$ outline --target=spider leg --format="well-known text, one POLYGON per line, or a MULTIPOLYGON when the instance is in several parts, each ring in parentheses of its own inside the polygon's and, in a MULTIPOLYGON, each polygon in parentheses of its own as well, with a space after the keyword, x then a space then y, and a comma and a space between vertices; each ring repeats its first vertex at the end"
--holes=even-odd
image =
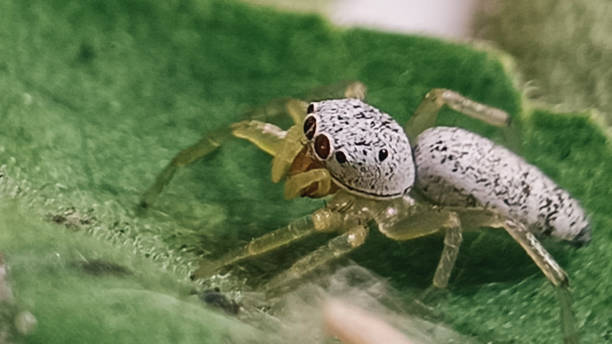
POLYGON ((555 260, 541 244, 535 236, 523 224, 509 220, 507 220, 501 225, 523 248, 540 269, 546 277, 556 288, 561 310, 561 317, 562 329, 564 337, 564 343, 578 343, 578 333, 575 326, 576 322, 572 309, 572 300, 569 288, 569 280, 567 274, 558 264, 555 260))
POLYGON ((238 138, 247 140, 265 152, 273 156, 277 156, 283 148, 284 141, 288 134, 288 132, 273 124, 259 121, 257 120, 247 120, 232 124, 230 127, 232 135, 238 138))
POLYGON ((446 288, 456 262, 462 240, 462 232, 466 229, 474 229, 482 227, 496 227, 503 220, 500 216, 488 210, 481 208, 441 207, 425 203, 418 203, 410 205, 399 203, 391 209, 385 209, 376 219, 380 231, 386 236, 394 240, 404 241, 440 232, 444 232, 444 246, 433 279, 432 287, 438 289, 446 288))
POLYGON ((285 190, 284 195, 285 199, 292 199, 299 196, 303 191, 308 189, 313 184, 317 183, 316 192, 309 195, 315 197, 326 195, 332 187, 331 177, 327 169, 319 168, 310 170, 288 177, 285 183, 285 190))
MULTIPOLYGON (((348 98, 354 98, 364 100, 366 96, 367 90, 366 86, 362 83, 358 81, 346 81, 328 85, 315 88, 306 93, 305 101, 292 98, 283 99, 282 108, 292 119, 295 125, 301 125, 306 115, 307 108, 309 102, 329 99, 348 98)), ((268 121, 265 118, 249 117, 253 119, 268 121)))
POLYGON ((252 240, 246 245, 233 251, 227 253, 218 259, 210 261, 203 261, 194 275, 197 278, 207 277, 222 268, 240 261, 266 253, 286 245, 290 243, 304 238, 316 232, 325 232, 332 231, 343 223, 340 213, 325 208, 316 211, 311 215, 306 216, 293 221, 289 224, 252 240))
POLYGON ((450 216, 448 227, 445 231, 444 242, 444 246, 433 279, 433 286, 440 288, 446 288, 455 264, 463 238, 462 235, 462 230, 458 218, 454 214, 450 216))
POLYGON ((292 120, 293 124, 302 124, 304 117, 305 117, 308 104, 307 101, 295 98, 286 97, 274 99, 263 105, 255 107, 241 116, 246 120, 254 120, 266 122, 274 122, 287 116, 292 120))
MULTIPOLYGON (((178 169, 205 157, 220 147, 224 142, 230 138, 235 137, 246 139, 251 142, 264 151, 274 156, 278 155, 283 149, 287 132, 272 124, 254 120, 249 120, 235 123, 230 126, 216 130, 206 135, 195 144, 179 152, 168 164, 156 178, 155 182, 149 187, 143 195, 139 204, 142 210, 148 208, 156 199, 163 190, 169 183, 178 169)), ((290 141, 294 145, 295 147, 295 141, 290 141)))
MULTIPOLYGON (((299 126, 293 126, 286 133, 272 124, 254 121, 235 123, 233 132, 235 136, 248 140, 263 150, 274 156, 272 163, 271 178, 274 183, 279 182, 288 172, 294 161, 300 152, 304 149, 303 135, 299 126)), ((284 195, 285 199, 292 199, 299 196, 311 187, 315 187, 316 191, 310 190, 308 195, 312 197, 321 197, 328 194, 332 188, 331 177, 328 171, 322 168, 316 168, 294 174, 288 177, 285 183, 285 190, 284 195)))
POLYGON ((428 92, 404 128, 410 140, 414 141, 419 134, 425 130, 434 126, 440 109, 445 105, 452 109, 471 117, 495 126, 506 127, 509 125, 511 118, 505 111, 482 104, 465 97, 456 92, 445 89, 436 88, 428 92))
POLYGON ((364 100, 366 96, 367 90, 366 86, 362 82, 356 81, 344 81, 316 88, 308 92, 306 99, 310 101, 315 101, 329 99, 352 98, 364 100))
POLYGON ((447 282, 450 275, 450 271, 454 265, 454 260, 458 251, 458 246, 461 242, 461 234, 456 230, 461 226, 470 228, 487 227, 502 227, 519 243, 540 269, 549 281, 556 287, 567 288, 569 284, 568 276, 564 271, 530 231, 521 223, 506 219, 492 212, 483 209, 475 208, 462 209, 456 209, 457 219, 453 219, 452 212, 448 219, 444 241, 445 245, 434 279, 434 286, 442 288, 446 287, 445 281, 447 282))
MULTIPOLYGON (((561 311, 561 323, 565 343, 578 343, 578 333, 575 325, 576 321, 572 309, 572 300, 569 288, 569 280, 566 273, 532 233, 521 223, 510 220, 487 210, 475 208, 456 211, 463 226, 468 228, 487 227, 504 228, 522 247, 556 289, 561 311)), ((458 249, 457 243, 461 241, 454 232, 454 228, 450 227, 446 232, 444 249, 434 279, 434 287, 443 288, 450 275, 458 249)))
POLYGON ((400 215, 398 220, 397 215, 387 218, 378 218, 377 221, 380 231, 386 236, 394 240, 403 241, 437 233, 443 230, 444 234, 444 246, 433 279, 433 286, 437 288, 446 288, 457 258, 462 240, 462 226, 461 219, 458 213, 451 208, 443 208, 426 204, 417 204, 412 206, 408 213, 401 214, 403 210, 397 209, 391 213, 400 215))
POLYGON ((191 146, 179 152, 157 176, 154 182, 144 193, 139 204, 140 209, 145 209, 152 205, 159 195, 171 180, 176 172, 179 168, 192 163, 211 153, 221 146, 222 142, 231 136, 231 130, 228 128, 223 128, 210 133, 191 146))
POLYGON ((507 220, 502 225, 503 227, 521 246, 536 264, 549 281, 556 287, 567 287, 569 284, 569 280, 566 273, 558 264, 554 259, 541 244, 538 240, 523 224, 509 220, 507 220))
POLYGON ((344 233, 330 240, 327 244, 320 247, 313 252, 303 257, 296 262, 288 269, 276 276, 266 284, 265 289, 268 293, 277 291, 281 288, 285 287, 298 280, 303 276, 319 267, 352 251, 364 243, 368 233, 368 228, 364 225, 357 225, 344 233))
MULTIPOLYGON (((439 208, 432 206, 428 210, 426 205, 416 205, 417 209, 400 220, 396 222, 393 217, 377 219, 381 232, 392 239, 399 240, 407 240, 425 235, 432 234, 443 228, 445 229, 444 247, 433 279, 433 285, 424 292, 421 299, 435 291, 446 287, 455 263, 461 241, 462 227, 472 229, 484 227, 504 228, 521 246, 536 264, 547 278, 556 288, 561 310, 561 323, 565 343, 578 343, 578 336, 575 319, 572 309, 572 300, 569 288, 569 281, 566 273, 529 230, 522 224, 505 218, 489 210, 478 208, 457 208, 453 207, 439 208)), ((406 209, 400 209, 393 213, 406 213, 406 209)))
MULTIPOLYGON (((196 143, 180 151, 174 157, 156 178, 155 182, 148 188, 141 199, 140 208, 146 208, 152 204, 163 190, 169 183, 178 169, 203 158, 216 150, 228 139, 236 137, 248 140, 269 154, 276 156, 281 152, 293 152, 300 141, 294 130, 288 133, 275 125, 257 120, 245 120, 233 124, 229 126, 218 129, 207 134, 196 143)), ((270 109, 266 113, 262 110, 248 114, 253 117, 270 119, 280 114, 280 109, 278 113, 270 109)), ((283 104, 287 105, 285 112, 296 119, 300 116, 296 110, 289 110, 292 106, 296 107, 297 100, 291 99, 285 99, 283 104)), ((287 160, 287 153, 279 156, 287 160)))
POLYGON ((303 141, 303 135, 301 126, 295 125, 288 130, 282 145, 279 148, 272 161, 271 176, 272 182, 277 183, 286 175, 296 157, 304 147, 305 143, 303 141))
MULTIPOLYGON (((154 203, 158 196, 170 182, 178 169, 205 157, 220 147, 222 143, 233 136, 248 140, 275 157, 272 170, 272 180, 277 183, 286 173, 294 157, 298 154, 302 147, 300 127, 306 115, 308 103, 294 98, 278 98, 245 113, 242 117, 248 119, 213 131, 207 134, 197 142, 179 152, 157 176, 154 182, 144 193, 139 204, 141 210, 147 208, 154 203), (289 116, 295 125, 286 132, 275 125, 268 122, 277 120, 284 116, 289 116)), ((349 82, 325 87, 313 90, 308 99, 312 99, 319 94, 328 94, 362 99, 365 95, 366 89, 361 82, 349 82)))
POLYGON ((474 226, 504 228, 521 246, 540 269, 546 277, 556 289, 561 309, 561 321, 564 338, 564 343, 578 343, 578 334, 575 325, 576 321, 572 309, 572 300, 569 288, 569 280, 566 273, 555 260, 541 244, 534 234, 529 231, 522 223, 506 219, 493 213, 479 213, 475 211, 471 214, 461 214, 474 226))

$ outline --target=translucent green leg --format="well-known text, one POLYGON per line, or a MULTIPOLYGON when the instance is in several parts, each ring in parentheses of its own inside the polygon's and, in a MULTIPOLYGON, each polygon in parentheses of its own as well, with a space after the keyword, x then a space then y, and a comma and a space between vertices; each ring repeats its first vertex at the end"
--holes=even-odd
POLYGON ((244 118, 249 119, 269 122, 278 118, 283 115, 288 114, 295 124, 301 125, 306 114, 306 110, 309 102, 327 99, 348 98, 365 99, 367 89, 365 85, 358 81, 345 81, 312 89, 306 93, 305 101, 293 98, 281 98, 273 100, 262 106, 257 107, 247 113, 244 118))
POLYGON ((223 128, 206 135, 199 141, 195 144, 181 151, 177 154, 157 177, 155 181, 144 194, 140 203, 140 208, 146 208, 152 204, 171 180, 174 175, 179 168, 185 166, 203 158, 213 152, 222 145, 222 143, 233 136, 236 137, 246 139, 264 151, 274 156, 278 154, 281 150, 285 142, 286 132, 275 125, 253 120, 236 123, 227 128, 223 128))
POLYGON ((222 128, 207 135, 193 145, 179 152, 156 178, 155 182, 149 187, 143 195, 139 204, 142 209, 147 208, 154 203, 158 196, 171 180, 178 169, 195 161, 211 153, 221 146, 221 144, 231 136, 231 128, 222 128))
MULTIPOLYGON (((293 98, 282 98, 271 101, 265 105, 257 107, 243 115, 247 120, 235 123, 229 127, 221 128, 206 135, 195 144, 179 152, 157 177, 155 181, 144 193, 139 204, 140 209, 145 209, 154 203, 159 195, 172 179, 178 169, 205 157, 219 148, 224 141, 233 136, 246 139, 268 153, 276 157, 273 163, 272 177, 275 182, 279 181, 286 172, 292 161, 302 147, 300 130, 303 119, 306 115, 307 103, 293 98), (264 122, 269 122, 275 120, 287 114, 296 125, 287 133, 274 124, 264 122)), ((365 86, 359 82, 353 82, 346 84, 340 84, 323 88, 334 93, 343 92, 343 96, 352 97, 365 97, 365 86)))
POLYGON ((524 225, 509 220, 504 222, 503 226, 506 230, 523 248, 536 264, 547 278, 557 289, 557 293, 561 309, 561 315, 562 330, 565 344, 574 344, 579 342, 576 326, 576 321, 572 309, 572 301, 571 294, 569 290, 569 280, 565 271, 563 270, 532 233, 527 230, 524 225))
POLYGON ((427 129, 434 126, 440 109, 445 105, 455 110, 468 116, 482 121, 495 126, 504 127, 509 125, 511 118, 505 111, 476 102, 463 96, 456 92, 445 89, 433 89, 427 93, 415 112, 405 126, 405 130, 409 138, 413 140, 422 132, 427 129))
POLYGON ((276 154, 275 154, 272 162, 271 177, 272 182, 277 183, 287 174, 294 160, 304 147, 303 134, 301 126, 295 125, 288 130, 284 138, 283 143, 276 154))
POLYGON ((366 86, 362 83, 358 81, 345 81, 316 88, 312 90, 308 93, 306 98, 310 101, 316 101, 329 99, 348 98, 352 98, 364 100, 366 96, 367 90, 366 86))
POLYGON ((331 176, 326 169, 318 168, 320 169, 314 169, 288 177, 288 178, 285 184, 284 197, 288 200, 300 196, 300 193, 314 183, 318 183, 317 193, 311 196, 326 195, 331 187, 331 176))
POLYGON ((200 278, 210 276, 223 267, 227 266, 245 259, 263 254, 305 237, 315 232, 315 229, 310 215, 294 221, 288 225, 273 231, 251 241, 243 247, 225 254, 220 258, 213 261, 203 261, 195 274, 195 278, 200 278))
POLYGON ((576 320, 572 308, 572 298, 570 290, 566 287, 561 288, 556 288, 557 292, 557 297, 559 301, 561 310, 560 315, 561 320, 562 324, 563 339, 565 344, 579 344, 579 336, 578 331, 576 327, 576 320))
POLYGON ((452 210, 441 208, 427 204, 418 204, 411 206, 411 214, 397 222, 394 218, 383 219, 383 218, 378 219, 379 230, 388 237, 400 241, 408 240, 444 231, 445 235, 444 240, 444 246, 433 280, 433 286, 437 288, 446 288, 455 264, 456 260, 462 240, 462 231, 459 215, 452 210))
POLYGON ((302 258, 295 263, 287 270, 274 277, 265 287, 266 292, 270 293, 278 290, 298 280, 306 274, 323 265, 352 251, 364 243, 368 233, 367 227, 360 225, 353 228, 329 241, 326 245, 322 246, 313 252, 302 258))
POLYGON ((284 143, 284 139, 287 133, 276 125, 254 120, 242 121, 231 125, 232 133, 235 137, 247 140, 265 152, 275 157, 281 150, 284 143))
POLYGON ((287 115, 292 119, 294 124, 301 123, 304 117, 305 117, 307 104, 300 100, 292 98, 279 98, 270 101, 264 105, 255 107, 255 108, 245 113, 242 117, 246 120, 254 120, 266 122, 273 122, 287 115))
POLYGON ((271 251, 277 249, 290 243, 304 238, 316 232, 325 232, 333 230, 342 224, 342 218, 340 214, 324 208, 316 211, 312 214, 293 221, 286 226, 278 229, 252 240, 246 245, 238 249, 227 253, 220 258, 215 260, 202 262, 195 274, 195 278, 201 278, 209 276, 224 267, 246 259, 260 255, 271 251))
POLYGON ((457 219, 456 223, 447 228, 444 239, 444 247, 440 257, 440 259, 433 278, 433 286, 440 288, 446 288, 455 264, 459 251, 462 240, 462 231, 457 219))

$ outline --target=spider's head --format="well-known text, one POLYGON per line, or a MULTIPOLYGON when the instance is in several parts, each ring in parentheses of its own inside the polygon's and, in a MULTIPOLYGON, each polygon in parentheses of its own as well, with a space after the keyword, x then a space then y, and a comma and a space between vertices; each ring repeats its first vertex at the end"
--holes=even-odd
POLYGON ((358 195, 371 198, 387 199, 401 197, 410 191, 414 183, 415 169, 410 143, 401 126, 387 114, 357 99, 339 99, 310 103, 303 127, 309 153, 329 172, 334 183, 341 188, 358 195))

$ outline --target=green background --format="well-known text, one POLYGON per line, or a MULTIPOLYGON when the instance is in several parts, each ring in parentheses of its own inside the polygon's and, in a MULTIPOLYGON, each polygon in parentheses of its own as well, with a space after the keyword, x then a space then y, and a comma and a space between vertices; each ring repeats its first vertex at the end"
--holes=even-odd
MULTIPOLYGON (((267 340, 249 324, 203 309, 190 294, 195 285, 187 279, 199 256, 213 257, 323 205, 323 200, 282 200, 282 186, 269 182, 270 157, 245 142, 232 141, 207 159, 181 170, 153 208, 142 217, 133 212, 141 194, 176 152, 198 140, 204 132, 240 119, 240 113, 277 97, 305 95, 309 89, 343 80, 362 80, 369 88, 368 101, 404 123, 429 88, 445 87, 513 114, 513 130, 497 130, 445 111, 440 122, 470 128, 517 150, 580 200, 593 219, 593 243, 579 250, 557 242, 546 245, 571 277, 578 323, 585 343, 598 343, 612 338, 610 279, 612 207, 609 201, 612 158, 608 141, 587 114, 553 114, 523 102, 498 54, 430 39, 357 30, 339 31, 315 16, 282 13, 228 1, 55 1, 2 1, 0 5, 0 249, 7 256, 19 302, 37 316, 40 325, 28 342, 162 342, 267 340), (128 272, 85 273, 79 266, 93 260, 116 262, 128 272)), ((448 292, 435 306, 442 314, 440 321, 462 334, 483 342, 559 343, 558 309, 553 289, 514 241, 502 232, 486 231, 467 235, 448 292)), ((389 282, 401 304, 406 304, 429 285, 442 246, 441 236, 400 243, 391 241, 374 231, 367 244, 349 258, 389 282)), ((207 283, 238 295, 251 290, 329 238, 320 235, 232 270, 232 278, 207 283)))

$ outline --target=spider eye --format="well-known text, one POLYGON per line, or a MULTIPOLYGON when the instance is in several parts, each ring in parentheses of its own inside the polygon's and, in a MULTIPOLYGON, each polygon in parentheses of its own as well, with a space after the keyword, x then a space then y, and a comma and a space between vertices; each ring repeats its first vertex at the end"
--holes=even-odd
POLYGON ((316 130, 316 120, 314 116, 311 116, 305 119, 303 130, 305 135, 308 140, 312 139, 316 130))
POLYGON ((319 158, 323 160, 325 160, 329 157, 330 151, 330 146, 329 139, 324 135, 319 135, 315 138, 314 147, 315 151, 319 158))
POLYGON ((380 162, 383 162, 388 156, 388 151, 385 149, 381 149, 379 152, 378 157, 380 162))
POLYGON ((347 160, 346 161, 346 156, 343 152, 339 151, 335 153, 335 157, 337 161, 341 164, 345 163, 347 160))
POLYGON ((314 112, 314 103, 313 105, 312 103, 308 105, 307 110, 307 114, 310 114, 314 112))

